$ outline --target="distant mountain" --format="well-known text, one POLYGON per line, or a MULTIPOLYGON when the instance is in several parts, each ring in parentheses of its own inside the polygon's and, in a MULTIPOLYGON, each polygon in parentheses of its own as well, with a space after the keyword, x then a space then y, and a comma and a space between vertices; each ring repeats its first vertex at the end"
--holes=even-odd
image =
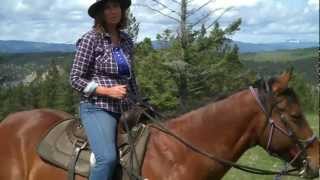
POLYGON ((8 41, 0 40, 0 53, 28 53, 47 52, 71 52, 75 51, 75 46, 72 44, 49 43, 37 42, 26 41, 10 40, 8 41))
MULTIPOLYGON (((47 52, 75 52, 75 44, 69 44, 47 43, 40 42, 22 41, 12 40, 8 41, 0 40, 0 53, 24 53, 47 52)), ((287 41, 289 42, 277 43, 260 44, 241 42, 235 41, 234 43, 238 45, 240 53, 253 52, 261 52, 268 51, 296 49, 302 48, 319 47, 319 43, 313 42, 287 41)), ((155 40, 157 41, 152 41, 152 45, 155 49, 159 49, 166 48, 170 46, 169 42, 155 40)))
MULTIPOLYGON (((257 52, 266 52, 280 50, 286 50, 295 49, 308 48, 319 47, 319 43, 313 42, 303 42, 295 40, 291 40, 287 42, 273 43, 259 43, 261 44, 243 42, 235 41, 233 43, 238 45, 240 53, 257 52)), ((169 43, 165 41, 161 41, 155 40, 157 41, 152 41, 152 44, 153 48, 158 49, 166 48, 170 46, 170 43, 169 43)))
POLYGON ((268 51, 285 50, 295 49, 308 48, 319 47, 319 43, 313 42, 308 42, 292 41, 277 43, 268 43, 262 44, 248 43, 235 41, 234 43, 238 45, 240 53, 255 52, 264 52, 268 51))

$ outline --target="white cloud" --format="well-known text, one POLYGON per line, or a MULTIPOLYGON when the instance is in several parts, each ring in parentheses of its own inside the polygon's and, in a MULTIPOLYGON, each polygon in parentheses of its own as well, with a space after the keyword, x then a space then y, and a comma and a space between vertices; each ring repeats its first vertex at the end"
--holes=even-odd
MULTIPOLYGON (((216 0, 208 6, 202 9, 203 11, 198 13, 189 19, 194 22, 207 12, 217 8, 235 7, 226 13, 220 20, 221 26, 224 27, 236 19, 241 17, 243 21, 240 31, 233 36, 236 40, 247 41, 281 41, 287 39, 298 39, 312 41, 317 41, 319 38, 319 0, 290 0, 285 1, 273 0, 216 0)), ((36 0, 2 0, 0 8, 0 39, 12 39, 38 41, 74 43, 83 33, 89 30, 92 25, 92 20, 87 14, 87 9, 96 0, 54 0, 50 1, 36 0)), ((148 37, 155 39, 157 33, 161 33, 165 29, 169 28, 175 32, 177 28, 177 22, 147 8, 133 5, 132 10, 134 15, 140 23, 140 29, 139 40, 148 37)), ((133 0, 132 4, 142 3, 177 17, 174 12, 170 12, 151 0, 133 0)), ((178 5, 171 0, 159 0, 172 9, 179 11, 178 5)), ((193 0, 188 9, 199 7, 209 0, 193 0)), ((208 23, 217 17, 222 11, 218 12, 209 18, 208 23)))
MULTIPOLYGON (((211 1, 213 2, 209 4, 210 9, 222 8, 233 7, 251 7, 256 5, 260 0, 214 0, 216 1, 211 1)), ((192 4, 200 6, 209 1, 207 0, 198 0, 193 2, 192 3, 192 4)))
POLYGON ((16 8, 17 11, 19 12, 28 10, 30 7, 22 2, 18 2, 16 8))
POLYGON ((260 0, 218 0, 212 5, 219 7, 232 7, 230 6, 235 7, 252 7, 256 5, 260 0))
POLYGON ((91 21, 87 14, 87 7, 85 7, 87 2, 83 0, 79 1, 73 0, 66 1, 58 0, 51 1, 29 0, 4 0, 0 9, 0 15, 1 19, 0 24, 0 39, 8 40, 12 39, 19 40, 42 41, 49 42, 61 42, 74 43, 77 38, 83 33, 90 28, 91 21))
POLYGON ((312 8, 317 9, 315 10, 319 10, 319 0, 309 0, 308 3, 308 5, 312 8))

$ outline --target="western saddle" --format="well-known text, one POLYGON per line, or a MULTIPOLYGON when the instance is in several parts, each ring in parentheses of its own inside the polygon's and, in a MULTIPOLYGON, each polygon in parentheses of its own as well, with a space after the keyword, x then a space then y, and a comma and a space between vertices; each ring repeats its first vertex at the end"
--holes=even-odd
MULTIPOLYGON (((50 163, 56 166, 64 169, 68 171, 68 180, 73 180, 76 174, 86 177, 89 176, 91 151, 85 132, 80 120, 75 118, 67 119, 55 125, 51 129, 38 145, 37 151, 41 158, 50 163)), ((140 106, 135 106, 128 111, 123 113, 120 119, 118 129, 118 145, 120 164, 115 179, 119 180, 144 179, 140 176, 141 167, 149 134, 148 127, 144 124, 147 120, 142 116, 146 109, 140 106)))

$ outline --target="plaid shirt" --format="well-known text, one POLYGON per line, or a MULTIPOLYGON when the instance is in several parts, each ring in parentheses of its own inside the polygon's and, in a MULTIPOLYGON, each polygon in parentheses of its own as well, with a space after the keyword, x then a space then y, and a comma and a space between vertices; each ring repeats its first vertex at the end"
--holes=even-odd
MULTIPOLYGON (((112 47, 110 34, 104 33, 99 33, 92 29, 92 30, 84 34, 76 43, 76 52, 71 71, 70 76, 71 85, 73 88, 81 93, 81 101, 91 102, 102 108, 112 112, 120 113, 129 108, 129 102, 125 99, 118 99, 106 96, 100 96, 94 93, 93 93, 88 96, 84 91, 88 84, 93 81, 99 85, 97 86, 111 87, 115 85, 127 85, 129 93, 133 93, 137 95, 138 93, 135 77, 133 70, 130 67, 131 74, 131 78, 122 78, 118 73, 118 66, 112 55, 112 47)), ((133 67, 133 40, 125 33, 120 31, 120 46, 122 49, 130 66, 133 67)))

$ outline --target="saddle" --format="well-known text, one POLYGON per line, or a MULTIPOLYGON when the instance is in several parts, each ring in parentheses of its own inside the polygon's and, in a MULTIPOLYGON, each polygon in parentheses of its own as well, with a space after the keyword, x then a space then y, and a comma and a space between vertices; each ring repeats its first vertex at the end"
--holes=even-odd
MULTIPOLYGON (((85 132, 80 120, 76 118, 65 120, 53 126, 37 146, 37 152, 42 159, 54 165, 67 171, 69 179, 74 179, 75 174, 85 177, 89 177, 91 152, 85 132)), ((131 176, 140 177, 141 171, 141 166, 143 161, 145 150, 149 135, 149 128, 142 123, 138 123, 143 111, 136 109, 131 109, 120 118, 119 128, 123 129, 118 132, 118 148, 120 160, 120 165, 117 170, 117 180, 129 180, 131 176), (129 119, 130 125, 124 125, 127 119, 129 119), (134 112, 134 115, 130 116, 130 112, 134 112)))

